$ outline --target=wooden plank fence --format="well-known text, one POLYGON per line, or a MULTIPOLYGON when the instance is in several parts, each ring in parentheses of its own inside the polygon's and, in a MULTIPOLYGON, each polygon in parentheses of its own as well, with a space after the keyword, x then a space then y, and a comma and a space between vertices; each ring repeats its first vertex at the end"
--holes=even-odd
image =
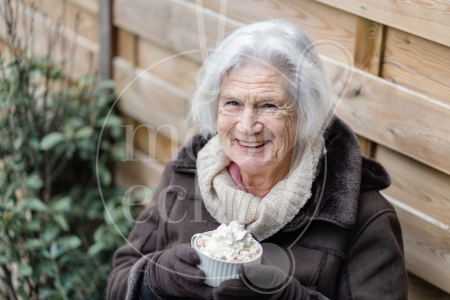
MULTIPOLYGON (((54 47, 55 60, 69 59, 69 63, 73 63, 73 73, 69 74, 73 79, 87 74, 98 67, 98 59, 99 47, 97 35, 98 31, 98 24, 97 20, 98 6, 96 0, 88 0, 84 1, 72 0, 63 5, 64 1, 58 0, 42 0, 34 1, 28 0, 24 1, 12 0, 12 7, 18 7, 17 16, 19 21, 18 24, 17 37, 24 40, 29 33, 27 29, 23 27, 24 23, 29 25, 34 15, 34 30, 35 34, 34 45, 34 54, 41 55, 47 54, 48 43, 47 42, 49 34, 55 30, 57 22, 61 20, 61 24, 60 31, 61 37, 58 42, 54 47), (75 57, 71 57, 71 53, 68 47, 74 43, 76 48, 75 57), (77 14, 79 16, 78 29, 74 28, 77 14), (66 51, 63 51, 64 47, 64 43, 66 51), (33 2, 34 7, 30 6, 33 2)), ((5 43, 6 39, 6 29, 4 21, 0 22, 0 37, 1 43, 5 43)))
POLYGON ((403 228, 407 268, 410 273, 410 299, 450 299, 450 81, 450 4, 444 1, 389 1, 345 0, 341 1, 321 0, 261 0, 231 1, 207 0, 115 0, 113 10, 113 23, 117 30, 117 56, 114 60, 114 77, 117 81, 118 93, 127 87, 118 105, 127 118, 127 126, 151 125, 150 130, 143 126, 135 132, 134 144, 139 162, 123 162, 118 165, 119 183, 126 187, 139 183, 154 187, 164 164, 177 147, 189 136, 189 128, 182 122, 187 111, 187 101, 194 89, 197 71, 207 53, 229 31, 246 23, 275 17, 287 19, 301 25, 316 43, 339 103, 336 113, 350 125, 358 135, 363 153, 381 162, 391 174, 393 183, 384 193, 396 208, 403 228), (157 129, 164 124, 173 124, 179 134, 175 136, 166 128, 157 129), (150 156, 154 161, 142 161, 150 156))

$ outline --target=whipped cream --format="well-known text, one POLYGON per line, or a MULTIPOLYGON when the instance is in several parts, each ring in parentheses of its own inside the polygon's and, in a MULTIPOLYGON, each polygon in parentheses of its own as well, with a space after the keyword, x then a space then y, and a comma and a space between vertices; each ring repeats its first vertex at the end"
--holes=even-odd
POLYGON ((210 236, 203 234, 198 237, 196 243, 197 248, 204 254, 217 259, 232 262, 244 262, 252 260, 259 256, 260 251, 260 247, 258 243, 251 235, 249 231, 245 230, 243 225, 240 225, 238 221, 232 221, 228 226, 224 224, 220 225, 210 236))

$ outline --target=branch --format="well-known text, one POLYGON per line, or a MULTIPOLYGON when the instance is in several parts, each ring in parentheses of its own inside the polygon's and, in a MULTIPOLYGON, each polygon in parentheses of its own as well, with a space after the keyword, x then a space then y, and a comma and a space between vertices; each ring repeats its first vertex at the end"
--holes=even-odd
POLYGON ((6 275, 7 280, 8 278, 7 287, 10 291, 10 292, 13 296, 15 300, 18 300, 18 298, 14 289, 12 281, 12 277, 11 273, 5 264, 5 266, 2 265, 1 268, 6 275))
POLYGON ((68 300, 65 289, 64 288, 62 284, 62 282, 60 276, 59 269, 56 263, 54 258, 52 258, 53 265, 55 273, 56 280, 58 284, 57 284, 59 287, 59 289, 64 300, 68 300))
POLYGON ((50 166, 49 161, 49 152, 45 150, 44 157, 45 176, 44 180, 45 184, 44 191, 44 199, 47 204, 49 203, 51 196, 51 187, 52 179, 50 166))

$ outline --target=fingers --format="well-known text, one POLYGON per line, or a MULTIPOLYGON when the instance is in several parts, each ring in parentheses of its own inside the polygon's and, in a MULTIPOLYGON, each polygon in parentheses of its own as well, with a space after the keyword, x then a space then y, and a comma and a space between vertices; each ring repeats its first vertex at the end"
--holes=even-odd
POLYGON ((203 284, 199 285, 191 285, 189 289, 191 296, 190 298, 201 299, 213 299, 213 288, 207 285, 203 284))
POLYGON ((229 279, 231 280, 226 280, 220 283, 220 284, 217 288, 220 293, 222 293, 226 294, 231 290, 235 291, 245 289, 248 287, 239 279, 229 279))
POLYGON ((262 295, 255 290, 248 287, 242 280, 238 279, 227 280, 222 282, 219 286, 213 289, 213 295, 214 299, 262 299, 262 295))
POLYGON ((176 269, 178 274, 182 277, 181 279, 185 281, 189 282, 193 284, 204 284, 205 280, 205 273, 201 270, 196 267, 195 267, 182 263, 176 265, 176 269))
POLYGON ((244 265, 239 268, 239 273, 243 274, 244 278, 247 283, 252 285, 258 289, 270 289, 280 287, 284 283, 288 276, 288 275, 278 268, 273 266, 261 265, 244 265))
POLYGON ((212 299, 212 290, 213 288, 203 283, 199 283, 185 280, 190 278, 185 276, 184 276, 180 276, 172 279, 174 280, 173 284, 177 286, 177 291, 183 291, 183 299, 187 298, 192 299, 192 298, 197 299, 212 299))
POLYGON ((183 245, 178 246, 176 252, 176 254, 180 260, 190 265, 195 266, 199 264, 200 264, 200 258, 198 254, 191 246, 186 244, 181 244, 183 245))
POLYGON ((177 247, 176 252, 176 260, 172 263, 174 263, 174 269, 181 277, 182 275, 182 280, 195 284, 203 284, 205 280, 205 273, 200 269, 196 267, 200 262, 200 258, 194 249, 188 245, 184 244, 177 247))

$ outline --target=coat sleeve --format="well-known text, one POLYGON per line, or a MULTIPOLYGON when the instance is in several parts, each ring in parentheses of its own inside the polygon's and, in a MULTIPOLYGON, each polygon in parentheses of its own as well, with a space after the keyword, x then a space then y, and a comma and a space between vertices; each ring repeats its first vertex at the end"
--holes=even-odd
POLYGON ((126 299, 128 286, 131 285, 130 290, 134 291, 138 290, 143 269, 146 265, 142 263, 142 259, 134 268, 133 267, 138 261, 142 256, 150 253, 156 251, 156 236, 151 234, 156 231, 159 225, 158 198, 163 189, 169 186, 172 175, 172 167, 168 164, 163 173, 159 184, 153 196, 152 202, 148 205, 140 215, 128 238, 127 243, 115 251, 113 263, 113 268, 108 277, 107 288, 107 299, 113 300, 122 299, 126 299), (133 274, 129 274, 133 268, 133 274))
POLYGON ((357 300, 362 299, 407 299, 407 273, 405 267, 403 249, 403 244, 400 225, 396 214, 392 207, 379 212, 366 221, 355 236, 347 254, 346 264, 344 266, 341 277, 343 281, 341 285, 340 298, 357 300))

